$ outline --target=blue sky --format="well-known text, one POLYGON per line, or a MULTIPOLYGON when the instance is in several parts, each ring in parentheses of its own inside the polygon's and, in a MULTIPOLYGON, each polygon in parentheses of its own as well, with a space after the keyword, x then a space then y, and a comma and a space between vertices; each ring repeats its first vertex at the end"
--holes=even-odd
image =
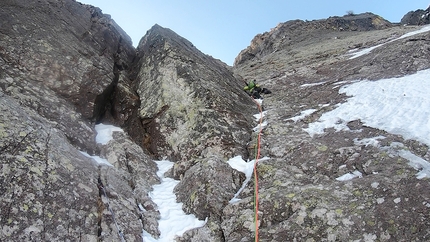
POLYGON ((420 9, 425 9, 430 5, 430 0, 414 0, 410 1, 396 0, 364 0, 356 1, 334 0, 240 0, 133 0, 77 0, 77 1, 101 8, 104 14, 108 14, 125 30, 132 39, 134 47, 150 28, 155 24, 168 28, 190 41, 202 52, 221 60, 231 66, 239 52, 247 47, 255 35, 269 31, 280 23, 295 19, 308 20, 324 19, 333 16, 343 16, 349 11, 355 13, 372 12, 392 22, 400 22, 401 18, 409 11, 420 9))

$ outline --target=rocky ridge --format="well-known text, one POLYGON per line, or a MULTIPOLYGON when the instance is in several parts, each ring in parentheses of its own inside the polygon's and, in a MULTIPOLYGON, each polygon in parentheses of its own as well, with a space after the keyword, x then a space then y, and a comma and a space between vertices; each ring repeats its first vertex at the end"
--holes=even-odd
POLYGON ((263 100, 269 124, 262 136, 262 155, 270 157, 269 161, 261 162, 257 168, 260 179, 260 240, 265 241, 357 241, 428 241, 428 180, 416 180, 415 172, 402 157, 392 156, 375 147, 356 144, 353 140, 384 135, 383 147, 398 142, 428 161, 430 153, 426 145, 365 126, 359 120, 349 123, 350 128, 361 133, 328 131, 323 135, 311 137, 302 129, 346 98, 338 93, 340 84, 360 79, 376 80, 381 78, 407 75, 429 68, 429 33, 388 42, 418 27, 393 24, 376 15, 369 13, 311 21, 290 21, 279 25, 269 32, 256 36, 249 47, 241 52, 232 68, 200 52, 192 44, 169 29, 156 25, 144 36, 136 49, 132 47, 130 39, 113 20, 99 9, 70 0, 29 2, 14 0, 0 3, 0 109, 1 211, 0 240, 25 241, 114 241, 122 238, 128 241, 141 241, 142 228, 158 238, 158 209, 148 194, 159 181, 153 160, 167 158, 176 163, 168 175, 181 180, 175 191, 185 211, 207 220, 206 226, 186 232, 178 241, 250 241, 254 239, 253 204, 253 183, 249 184, 241 194, 241 201, 234 204, 227 203, 243 183, 244 176, 229 166, 226 161, 236 155, 251 159, 255 138, 251 129, 255 124, 252 117, 257 111, 254 102, 242 91, 243 79, 256 79, 274 92, 263 100), (96 143, 94 125, 100 122, 114 124, 123 128, 125 132, 114 132, 114 139, 105 145, 96 143), (350 50, 388 43, 367 55, 354 59, 347 58, 350 50), (363 172, 363 178, 344 183, 335 180, 341 173, 356 170, 363 172), (316 108, 317 112, 300 122, 285 122, 306 108, 316 108), (107 159, 113 166, 99 165, 78 151, 95 154, 107 159), (315 84, 304 88, 301 84, 315 84))
POLYGON ((402 24, 409 25, 423 25, 430 24, 430 6, 425 10, 419 9, 415 11, 411 11, 409 12, 402 18, 400 23, 402 24))

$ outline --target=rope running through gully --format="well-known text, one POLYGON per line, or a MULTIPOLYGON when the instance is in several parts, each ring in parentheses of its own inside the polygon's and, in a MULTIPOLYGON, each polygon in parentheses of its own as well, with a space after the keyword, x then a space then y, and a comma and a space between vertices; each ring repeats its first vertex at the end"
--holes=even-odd
POLYGON ((253 99, 257 106, 260 114, 259 124, 259 128, 257 136, 256 154, 255 158, 254 169, 254 208, 255 220, 254 218, 255 226, 255 242, 258 242, 259 234, 259 233, 258 212, 259 208, 258 179, 257 168, 258 160, 260 157, 261 137, 262 127, 263 113, 262 108, 259 102, 254 99, 253 99))

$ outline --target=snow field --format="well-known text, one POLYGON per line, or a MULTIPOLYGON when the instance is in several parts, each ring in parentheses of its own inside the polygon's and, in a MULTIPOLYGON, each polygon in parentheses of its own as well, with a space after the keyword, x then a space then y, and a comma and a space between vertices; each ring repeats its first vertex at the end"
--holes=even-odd
MULTIPOLYGON (((304 130, 312 136, 324 133, 324 129, 333 128, 337 131, 349 131, 347 124, 349 121, 360 120, 366 126, 386 131, 393 134, 400 135, 406 139, 416 140, 430 147, 430 69, 426 69, 418 72, 412 75, 396 78, 383 79, 376 81, 358 81, 340 88, 339 93, 344 93, 349 96, 346 102, 338 105, 334 110, 324 113, 316 122, 312 123, 304 130)), ((430 164, 421 158, 417 162, 417 158, 403 152, 398 152, 397 154, 410 161, 414 168, 421 170, 417 178, 421 179, 425 177, 430 177, 430 164)), ((292 120, 298 120, 303 118, 303 114, 298 117, 289 118, 292 120)), ((306 115, 308 112, 301 112, 306 115)), ((353 178, 358 176, 348 176, 353 178)))

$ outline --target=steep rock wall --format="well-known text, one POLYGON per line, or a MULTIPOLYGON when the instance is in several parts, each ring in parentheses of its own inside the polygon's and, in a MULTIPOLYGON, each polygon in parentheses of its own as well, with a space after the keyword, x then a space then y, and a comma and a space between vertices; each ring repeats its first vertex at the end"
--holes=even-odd
POLYGON ((127 66, 134 56, 134 49, 131 45, 131 40, 107 15, 103 15, 100 9, 83 5, 74 1, 26 1, 13 0, 1 2, 0 52, 2 65, 2 88, 5 93, 21 99, 26 106, 31 106, 43 116, 59 124, 59 128, 66 133, 70 140, 83 149, 88 149, 92 146, 88 143, 93 132, 88 123, 97 121, 103 113, 105 104, 118 80, 117 71, 119 66, 127 66), (79 134, 72 130, 80 130, 79 134), (70 111, 67 115, 65 110, 70 111))
POLYGON ((235 193, 234 184, 238 182, 241 177, 225 161, 236 155, 248 156, 247 143, 251 138, 252 120, 252 115, 256 110, 255 105, 242 89, 243 84, 237 80, 225 65, 198 51, 190 42, 168 29, 155 25, 148 32, 141 41, 137 49, 139 61, 135 67, 137 92, 141 98, 141 104, 139 110, 139 116, 148 135, 148 149, 157 157, 170 159, 175 162, 172 175, 181 181, 175 189, 179 201, 183 202, 185 211, 196 214, 200 219, 210 218, 208 224, 213 224, 200 229, 204 235, 217 241, 223 236, 219 226, 222 210, 235 193))
MULTIPOLYGON (((151 229, 149 220, 156 223, 157 211, 147 211, 144 217, 138 207, 138 203, 147 208, 155 206, 147 194, 158 180, 155 175, 156 167, 152 159, 126 136, 116 136, 115 147, 127 146, 113 155, 109 145, 96 144, 94 123, 110 116, 116 93, 123 98, 116 102, 128 107, 136 104, 123 97, 135 95, 128 92, 128 80, 123 73, 131 64, 135 55, 130 39, 115 22, 97 8, 69 0, 52 1, 48 0, 32 1, 9 0, 0 2, 0 100, 1 104, 0 129, 1 204, 0 241, 112 241, 120 239, 116 225, 117 223, 127 241, 141 241, 142 228, 158 233, 157 227, 151 229), (101 166, 92 159, 85 157, 79 150, 106 157, 114 166, 101 166), (107 197, 101 189, 100 184, 104 184, 107 197), (116 213, 116 221, 110 211, 116 213)), ((118 119, 118 123, 125 122, 128 117, 117 113, 122 119, 118 119)))

